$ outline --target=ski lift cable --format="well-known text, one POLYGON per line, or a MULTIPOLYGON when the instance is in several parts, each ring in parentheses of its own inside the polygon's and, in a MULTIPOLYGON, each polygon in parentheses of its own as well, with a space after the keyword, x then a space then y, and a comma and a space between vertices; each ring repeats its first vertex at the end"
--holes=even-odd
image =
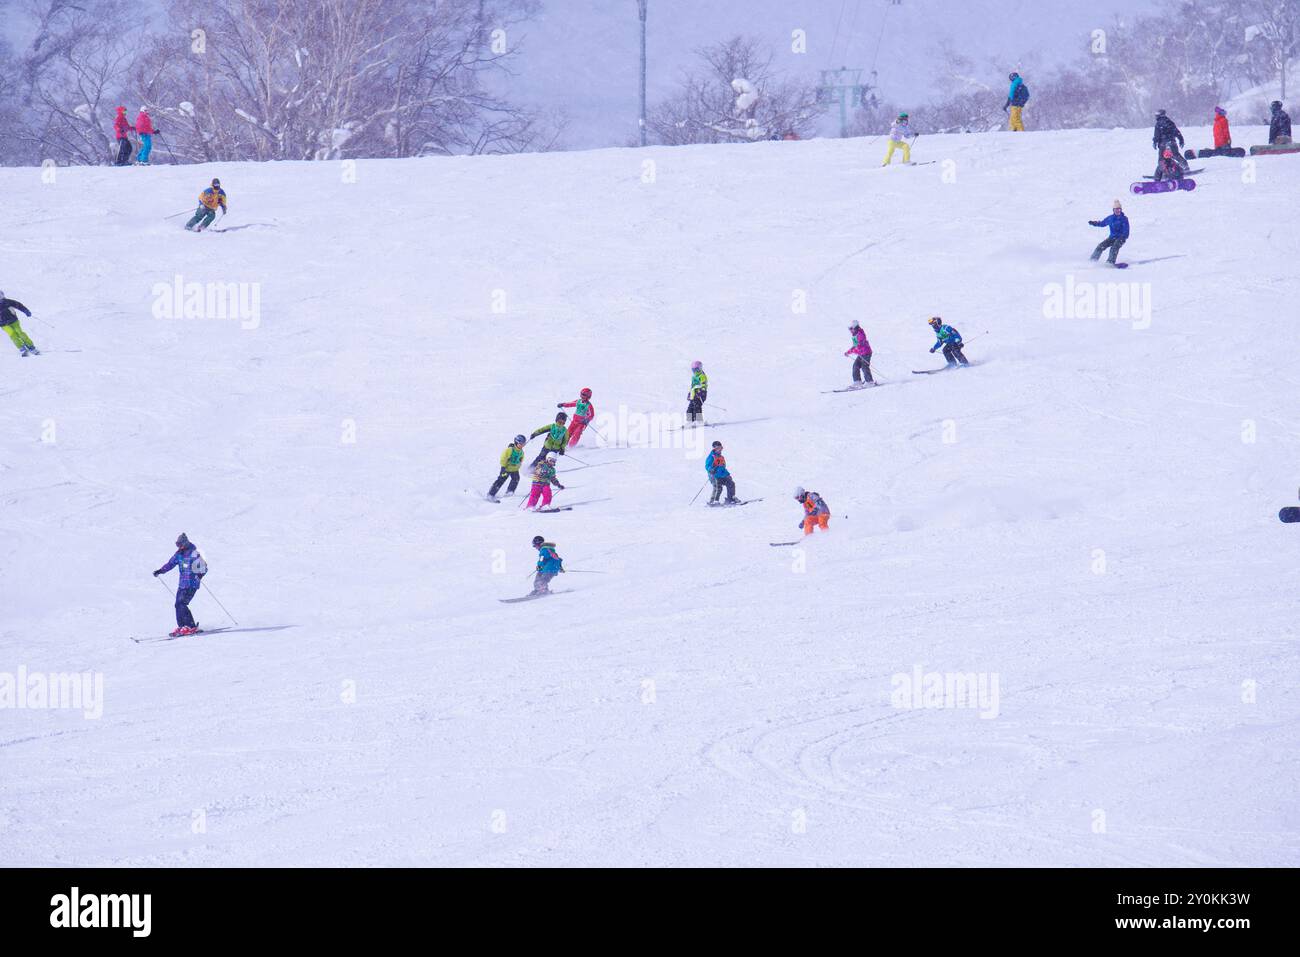
POLYGON ((871 67, 871 75, 875 74, 880 49, 883 39, 883 35, 890 10, 890 5, 887 5, 883 16, 880 30, 878 36, 871 67))
POLYGON ((832 42, 828 56, 828 68, 834 69, 835 60, 834 56, 840 32, 840 28, 843 20, 844 9, 848 0, 842 0, 841 7, 837 20, 832 42))

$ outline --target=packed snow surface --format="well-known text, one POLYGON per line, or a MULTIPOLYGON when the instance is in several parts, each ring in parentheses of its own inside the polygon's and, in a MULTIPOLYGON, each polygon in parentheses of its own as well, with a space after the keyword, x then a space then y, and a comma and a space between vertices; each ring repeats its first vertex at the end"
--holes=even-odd
MULTIPOLYGON (((0 338, 0 677, 13 676, 0 721, 0 865, 1293 865, 1300 863, 1295 572, 1300 528, 1275 520, 1300 483, 1295 344, 1300 156, 1201 160, 1196 191, 1133 197, 1127 187, 1155 164, 1147 130, 920 137, 912 159, 934 165, 880 169, 884 138, 456 159, 0 171, 0 288, 36 313, 23 324, 45 354, 25 359, 0 338), (590 433, 559 465, 573 510, 539 517, 483 498, 507 441, 544 425, 586 385, 611 448, 590 433), (185 530, 212 568, 192 608, 214 635, 137 645, 171 629, 175 573, 150 581, 185 530), (101 676, 100 709, 14 707, 20 672, 101 676), (710 375, 708 426, 696 434, 650 430, 648 414, 683 412, 693 359, 710 375), (537 533, 555 542, 569 569, 552 598, 524 603, 537 533), (706 509, 702 453, 717 438, 747 507, 706 509), (1133 221, 1122 272, 1087 260, 1116 197, 1133 221), (963 332, 972 368, 929 376, 932 314, 963 332), (844 394, 851 319, 866 327, 882 387, 844 394), (230 195, 226 232, 184 233, 197 193, 216 174, 230 195), (236 317, 168 317, 193 283, 235 295, 236 317), (801 541, 795 485, 819 491, 834 512, 829 531, 801 541), (975 702, 921 693, 963 676, 983 692, 975 702)), ((1236 127, 1235 143, 1264 142, 1263 128, 1236 127)))

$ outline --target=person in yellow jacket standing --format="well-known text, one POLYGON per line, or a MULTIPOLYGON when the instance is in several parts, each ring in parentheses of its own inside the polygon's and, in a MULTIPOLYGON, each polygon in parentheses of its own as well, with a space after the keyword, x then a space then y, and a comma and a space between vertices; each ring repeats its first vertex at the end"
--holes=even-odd
POLYGON ((513 442, 507 446, 500 458, 500 473, 490 488, 487 498, 493 501, 497 501, 497 494, 501 488, 508 480, 509 484, 506 496, 512 495, 517 489, 520 479, 520 468, 524 454, 524 449, 527 439, 523 434, 515 435, 513 442))
POLYGON ((185 230, 202 231, 212 224, 218 207, 224 216, 228 211, 227 204, 227 196, 218 178, 213 178, 210 187, 202 191, 199 196, 199 205, 193 217, 185 226, 185 230))
POLYGON ((895 150, 901 146, 904 164, 910 164, 910 144, 907 140, 912 134, 909 125, 909 114, 902 111, 891 125, 889 146, 883 165, 887 166, 891 164, 895 150))

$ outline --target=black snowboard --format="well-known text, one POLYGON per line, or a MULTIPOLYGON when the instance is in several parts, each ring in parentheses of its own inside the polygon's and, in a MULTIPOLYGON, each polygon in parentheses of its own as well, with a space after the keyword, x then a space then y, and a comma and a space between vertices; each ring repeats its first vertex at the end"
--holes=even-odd
POLYGON ((1203 159, 1213 157, 1224 157, 1243 158, 1247 155, 1245 148, 1224 147, 1215 149, 1204 149, 1197 151, 1195 157, 1191 156, 1186 157, 1189 159, 1196 158, 1203 159))
POLYGON ((1283 507, 1278 514, 1279 520, 1284 523, 1295 523, 1300 522, 1300 506, 1283 507))

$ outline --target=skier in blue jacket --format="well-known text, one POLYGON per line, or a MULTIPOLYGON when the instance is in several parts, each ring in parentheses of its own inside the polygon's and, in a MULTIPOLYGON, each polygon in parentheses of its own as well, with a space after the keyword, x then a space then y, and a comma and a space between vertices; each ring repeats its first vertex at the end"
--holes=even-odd
POLYGON ((727 492, 726 504, 732 504, 736 498, 734 481, 730 475, 723 452, 723 444, 719 441, 714 441, 710 452, 705 460, 705 468, 714 489, 708 505, 718 505, 721 494, 724 488, 727 492))
POLYGON ((534 588, 532 594, 549 594, 549 583, 559 574, 564 572, 563 561, 556 551, 556 546, 539 535, 532 538, 532 545, 539 553, 536 569, 534 588))
POLYGON ((927 321, 934 330, 937 338, 936 342, 929 351, 933 353, 941 347, 948 366, 961 365, 965 366, 970 365, 963 352, 963 342, 960 333, 953 327, 943 323, 940 317, 933 317, 927 321))
POLYGON ((1120 201, 1116 199, 1113 204, 1113 210, 1111 215, 1102 220, 1088 221, 1093 227, 1109 227, 1109 237, 1099 243, 1089 258, 1094 261, 1098 261, 1103 251, 1109 248, 1108 262, 1112 265, 1116 265, 1116 259, 1120 249, 1126 242, 1129 236, 1130 230, 1129 220, 1123 211, 1120 201))
POLYGON ((197 549, 188 539, 185 533, 181 533, 175 543, 177 550, 166 564, 152 573, 156 578, 175 567, 179 567, 179 578, 175 604, 177 627, 169 636, 174 637, 190 635, 198 632, 198 626, 187 606, 200 588, 201 580, 207 571, 207 566, 197 549))

